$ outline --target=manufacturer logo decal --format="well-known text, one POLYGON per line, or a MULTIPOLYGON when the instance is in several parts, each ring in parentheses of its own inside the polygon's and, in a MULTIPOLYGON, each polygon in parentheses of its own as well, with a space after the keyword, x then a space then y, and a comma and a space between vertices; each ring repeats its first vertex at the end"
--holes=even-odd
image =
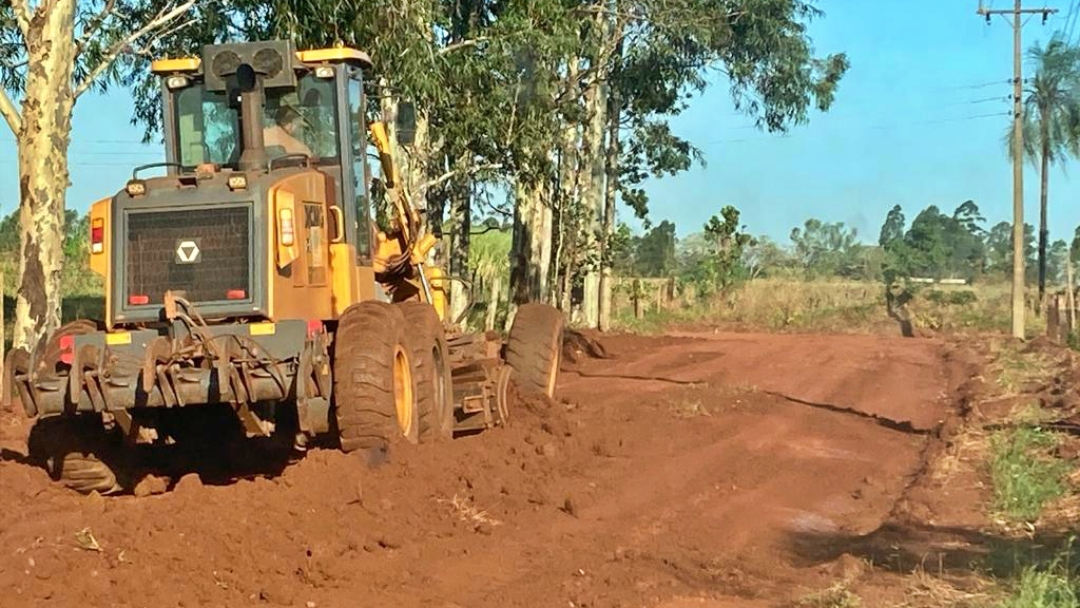
POLYGON ((179 240, 175 252, 175 262, 178 264, 193 264, 201 261, 201 251, 198 243, 198 239, 179 240))

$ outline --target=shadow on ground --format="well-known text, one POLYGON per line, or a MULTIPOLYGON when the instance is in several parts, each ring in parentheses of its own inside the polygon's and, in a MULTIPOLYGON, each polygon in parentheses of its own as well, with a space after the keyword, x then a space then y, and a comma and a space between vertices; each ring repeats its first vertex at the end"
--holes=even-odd
POLYGON ((795 533, 790 536, 790 546, 794 564, 801 567, 811 567, 832 562, 847 554, 866 560, 877 568, 905 575, 918 568, 942 574, 967 574, 975 571, 999 577, 1011 577, 1026 567, 1050 563, 1070 548, 1071 538, 1064 534, 1054 534, 1008 537, 974 529, 959 527, 888 523, 866 535, 795 533))

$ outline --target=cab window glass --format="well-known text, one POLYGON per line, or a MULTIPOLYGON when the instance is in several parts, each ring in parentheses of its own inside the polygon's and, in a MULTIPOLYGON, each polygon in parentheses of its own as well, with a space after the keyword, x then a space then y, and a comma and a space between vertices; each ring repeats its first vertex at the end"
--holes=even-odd
POLYGON ((238 112, 229 106, 224 93, 207 92, 202 86, 194 86, 181 90, 176 97, 177 142, 179 162, 186 167, 194 167, 202 163, 212 163, 222 165, 232 165, 238 160, 240 133, 238 112))
POLYGON ((363 119, 364 101, 362 83, 358 76, 348 79, 348 94, 351 153, 353 161, 353 180, 355 189, 356 223, 356 241, 358 264, 369 264, 372 240, 370 214, 370 208, 365 180, 366 172, 366 132, 363 119))
POLYGON ((267 91, 264 113, 264 137, 268 152, 273 156, 282 154, 303 153, 316 157, 324 163, 335 163, 339 155, 334 83, 333 79, 322 79, 309 74, 300 79, 296 90, 271 89, 267 91))

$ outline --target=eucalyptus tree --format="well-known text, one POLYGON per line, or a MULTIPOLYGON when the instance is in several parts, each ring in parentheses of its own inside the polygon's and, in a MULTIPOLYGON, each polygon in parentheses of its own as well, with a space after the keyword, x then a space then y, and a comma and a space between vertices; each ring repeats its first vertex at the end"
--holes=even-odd
MULTIPOLYGON (((428 202, 431 225, 443 226, 444 209, 449 211, 450 271, 464 272, 475 194, 494 184, 511 193, 511 208, 502 210, 514 220, 510 281, 513 302, 551 298, 565 305, 572 285, 586 282, 587 323, 598 324, 600 294, 610 286, 599 269, 611 266, 604 247, 613 228, 617 192, 643 217, 648 204, 640 185, 645 178, 686 170, 699 155, 690 142, 674 134, 666 121, 686 107, 688 96, 707 87, 716 72, 726 77, 736 104, 769 130, 783 130, 805 120, 811 104, 826 110, 847 63, 842 55, 814 58, 804 26, 819 14, 807 0, 471 0, 448 2, 328 0, 203 0, 218 5, 216 16, 173 41, 172 50, 190 52, 200 43, 285 36, 306 47, 340 42, 369 50, 376 64, 369 80, 378 83, 382 102, 408 98, 418 109, 422 135, 408 151, 414 198, 428 202)), ((136 118, 152 128, 157 122, 156 92, 144 81, 131 81, 139 101, 136 118)))
POLYGON ((141 57, 153 53, 163 40, 190 25, 194 0, 51 0, 47 1, 11 0, 0 11, 0 112, 15 138, 18 149, 20 196, 20 235, 19 286, 17 290, 14 347, 32 347, 60 325, 65 196, 69 180, 68 150, 71 139, 71 119, 76 100, 85 93, 102 90, 119 79, 141 57))
MULTIPOLYGON (((816 57, 807 30, 809 23, 824 14, 807 0, 623 0, 615 14, 626 18, 613 29, 620 34, 611 74, 613 103, 609 113, 609 146, 615 149, 607 165, 608 203, 604 209, 604 241, 612 234, 615 224, 615 191, 621 191, 622 198, 640 218, 648 213, 648 199, 640 185, 648 178, 676 174, 703 160, 698 149, 670 129, 669 121, 687 108, 691 99, 719 79, 728 85, 735 108, 752 117, 759 128, 772 132, 784 132, 807 121, 811 110, 828 111, 849 62, 843 53, 816 57), (626 143, 618 140, 621 131, 626 143)), ((606 282, 601 292, 601 328, 609 325, 610 315, 610 282, 606 282)), ((610 275, 610 256, 603 256, 605 268, 603 275, 610 275)))

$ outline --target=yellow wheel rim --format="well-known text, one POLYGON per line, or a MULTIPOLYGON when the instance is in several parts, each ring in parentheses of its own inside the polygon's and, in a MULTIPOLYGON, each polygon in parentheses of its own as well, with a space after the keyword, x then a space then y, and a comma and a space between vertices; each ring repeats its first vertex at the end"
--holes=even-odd
POLYGON ((415 404, 412 385, 411 372, 408 356, 404 349, 399 345, 395 348, 393 365, 394 385, 394 396, 398 423, 403 435, 407 436, 411 434, 413 425, 415 404))

